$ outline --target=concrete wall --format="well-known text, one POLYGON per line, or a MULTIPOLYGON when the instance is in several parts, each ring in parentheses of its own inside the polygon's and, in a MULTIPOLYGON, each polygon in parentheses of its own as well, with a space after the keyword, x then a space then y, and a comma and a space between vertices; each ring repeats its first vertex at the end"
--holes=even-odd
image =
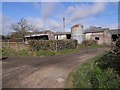
POLYGON ((85 36, 86 41, 87 40, 91 40, 92 33, 86 33, 85 36))
POLYGON ((52 32, 48 32, 46 33, 48 36, 49 40, 55 40, 55 37, 53 33, 52 32))
POLYGON ((92 33, 91 39, 94 40, 96 40, 100 46, 102 43, 103 45, 104 41, 103 32, 98 32, 100 33, 92 33), (99 40, 94 39, 97 38, 98 36, 99 40))
POLYGON ((111 45, 112 39, 112 35, 107 31, 105 31, 104 34, 104 43, 108 45, 111 45))
POLYGON ((85 35, 85 39, 88 40, 96 40, 97 41, 99 45, 105 44, 110 45, 112 41, 111 38, 111 34, 110 34, 106 31, 102 32, 98 32, 94 33, 86 33, 85 35), (96 38, 99 38, 99 40, 94 39, 96 38))
POLYGON ((83 31, 83 27, 79 26, 75 27, 72 27, 71 30, 71 39, 76 39, 77 40, 80 45, 82 41, 83 41, 84 37, 83 31))

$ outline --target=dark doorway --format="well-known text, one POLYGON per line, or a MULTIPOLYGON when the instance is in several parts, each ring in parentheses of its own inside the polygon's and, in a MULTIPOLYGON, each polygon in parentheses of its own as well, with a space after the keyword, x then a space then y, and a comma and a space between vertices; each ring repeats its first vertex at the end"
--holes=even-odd
POLYGON ((112 37, 112 41, 115 41, 119 38, 117 34, 113 34, 112 37))
POLYGON ((58 39, 58 34, 57 36, 57 41, 58 39))
POLYGON ((99 40, 99 37, 95 37, 95 40, 99 40))
POLYGON ((71 34, 66 34, 67 39, 71 39, 71 34))

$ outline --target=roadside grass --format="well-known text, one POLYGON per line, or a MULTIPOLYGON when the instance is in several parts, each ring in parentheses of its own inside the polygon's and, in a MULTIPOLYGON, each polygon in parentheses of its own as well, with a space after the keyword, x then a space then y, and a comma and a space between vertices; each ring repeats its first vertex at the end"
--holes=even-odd
POLYGON ((120 88, 120 78, 116 72, 111 68, 105 69, 107 70, 103 70, 96 65, 95 64, 94 62, 98 60, 98 59, 100 60, 103 56, 104 55, 99 55, 85 63, 80 65, 77 69, 70 73, 67 79, 66 84, 66 88, 120 88))
POLYGON ((95 48, 93 49, 97 48, 101 48, 106 46, 104 45, 94 45, 88 46, 78 45, 78 47, 79 49, 84 48, 95 48))
POLYGON ((68 76, 66 83, 66 87, 69 88, 80 88, 78 87, 83 88, 90 88, 91 84, 90 85, 89 77, 87 77, 87 75, 89 72, 90 71, 91 71, 93 67, 93 63, 94 61, 93 60, 89 60, 86 64, 86 62, 82 64, 80 64, 80 66, 75 70, 72 71, 74 72, 71 72, 68 76))
POLYGON ((78 52, 81 50, 79 49, 67 49, 65 50, 64 50, 56 52, 56 55, 60 55, 73 53, 78 52))
POLYGON ((38 50, 40 51, 35 51, 37 57, 38 56, 42 56, 40 57, 45 56, 52 56, 56 54, 54 51, 44 51, 46 50, 42 51, 44 50, 38 50))

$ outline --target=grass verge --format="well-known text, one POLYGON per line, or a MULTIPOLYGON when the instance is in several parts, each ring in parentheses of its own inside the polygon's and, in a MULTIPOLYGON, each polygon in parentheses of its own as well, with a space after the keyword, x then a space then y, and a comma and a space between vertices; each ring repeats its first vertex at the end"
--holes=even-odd
POLYGON ((96 61, 101 59, 102 57, 103 59, 103 55, 100 55, 96 57, 83 64, 80 65, 77 69, 70 73, 66 82, 66 87, 69 88, 120 88, 120 78, 118 74, 113 70, 115 69, 109 68, 105 70, 103 70, 96 65, 95 62, 96 61))

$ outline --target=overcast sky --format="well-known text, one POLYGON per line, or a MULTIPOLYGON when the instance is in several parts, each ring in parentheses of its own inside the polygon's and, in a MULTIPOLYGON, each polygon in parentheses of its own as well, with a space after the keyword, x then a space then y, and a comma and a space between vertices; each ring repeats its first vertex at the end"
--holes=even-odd
POLYGON ((2 2, 2 13, 0 13, 1 16, 2 14, 2 32, 5 36, 6 35, 13 30, 10 30, 9 25, 10 27, 11 23, 15 23, 19 21, 20 21, 21 18, 26 18, 29 22, 31 24, 35 25, 39 30, 44 29, 50 29, 54 31, 62 31, 62 18, 65 17, 66 19, 66 31, 70 31, 70 28, 74 25, 79 23, 80 24, 84 24, 82 25, 86 28, 92 25, 93 26, 98 26, 112 28, 117 28, 118 24, 118 3, 116 2, 77 2, 2 2))

